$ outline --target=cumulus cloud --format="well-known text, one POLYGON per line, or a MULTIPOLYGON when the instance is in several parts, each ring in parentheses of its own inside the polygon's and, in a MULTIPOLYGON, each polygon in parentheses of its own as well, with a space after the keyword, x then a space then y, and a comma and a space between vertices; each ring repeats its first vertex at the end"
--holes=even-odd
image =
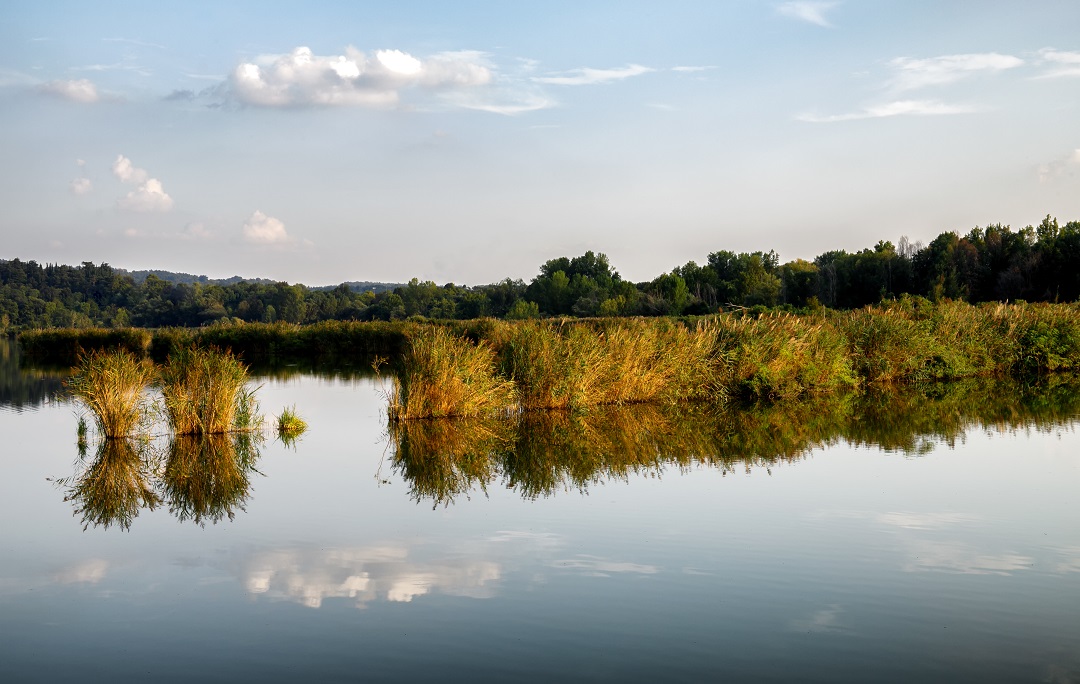
POLYGON ((1048 182, 1063 176, 1075 174, 1080 168, 1080 147, 1072 151, 1068 154, 1045 164, 1039 166, 1037 170, 1038 179, 1042 183, 1048 182))
POLYGON ((590 85, 621 80, 654 71, 654 69, 636 64, 630 64, 624 67, 608 69, 582 68, 554 75, 532 78, 535 82, 544 84, 569 86, 590 85))
POLYGON ((116 202, 118 207, 124 210, 140 212, 166 212, 172 209, 174 201, 164 190, 162 184, 159 180, 150 178, 116 202))
POLYGON ((122 182, 127 183, 142 183, 146 181, 149 176, 146 170, 134 166, 130 159, 122 155, 118 155, 112 166, 112 171, 115 177, 122 182))
POLYGON ((115 177, 123 183, 134 184, 139 186, 117 201, 118 208, 128 211, 145 212, 167 212, 173 208, 174 201, 164 190, 162 183, 157 179, 149 177, 149 173, 144 169, 136 167, 128 158, 119 154, 112 166, 112 171, 115 177))
POLYGON ((1036 78, 1047 78, 1080 77, 1080 52, 1061 51, 1049 48, 1038 51, 1039 56, 1042 63, 1050 68, 1036 78))
POLYGON ((201 240, 208 239, 213 235, 202 222, 189 222, 184 228, 181 234, 181 236, 187 239, 201 240))
POLYGON ((261 245, 279 245, 289 243, 291 240, 287 233, 283 222, 260 211, 256 210, 243 224, 243 239, 249 243, 261 245))
POLYGON ((903 57, 893 59, 888 63, 896 72, 889 85, 895 90, 900 91, 914 90, 926 87, 949 84, 979 73, 995 73, 1024 65, 1024 60, 1014 56, 995 53, 966 54, 948 55, 922 59, 914 59, 903 57))
POLYGON ((783 3, 776 7, 776 12, 782 16, 799 20, 823 27, 833 27, 826 15, 831 10, 839 4, 838 2, 826 1, 798 0, 783 3))
POLYGON ((423 60, 400 50, 379 50, 370 56, 350 46, 342 55, 317 56, 308 47, 297 47, 288 54, 263 56, 253 61, 239 64, 228 79, 232 93, 242 104, 267 107, 339 106, 390 107, 398 104, 402 89, 413 87, 437 90, 458 88, 467 89, 485 85, 492 81, 492 73, 483 53, 468 51, 438 53, 423 60))
POLYGON ((38 91, 44 94, 81 103, 93 103, 99 101, 100 97, 95 85, 87 79, 79 79, 75 80, 56 80, 47 82, 38 86, 38 91))
POLYGON ((901 116, 913 116, 946 115, 969 113, 976 111, 973 107, 961 105, 952 105, 934 101, 918 100, 904 100, 869 106, 853 112, 831 115, 822 115, 807 113, 797 115, 796 120, 813 123, 826 123, 901 116))
POLYGON ((92 183, 90 179, 85 177, 80 177, 71 181, 69 188, 73 195, 84 195, 89 193, 92 189, 92 183))

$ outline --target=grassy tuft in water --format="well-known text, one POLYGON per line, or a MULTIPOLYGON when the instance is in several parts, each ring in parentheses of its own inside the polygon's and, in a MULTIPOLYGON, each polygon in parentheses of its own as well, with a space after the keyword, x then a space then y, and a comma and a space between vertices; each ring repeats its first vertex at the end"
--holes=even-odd
POLYGON ((287 446, 294 444, 299 437, 307 430, 308 425, 299 415, 296 410, 295 406, 284 408, 281 414, 276 417, 276 431, 279 439, 287 446))
POLYGON ((248 373, 245 365, 230 353, 211 348, 188 347, 174 352, 160 372, 161 388, 166 417, 173 431, 180 435, 221 434, 236 431, 256 430, 262 423, 252 391, 247 388, 248 373))
POLYGON ((146 392, 153 378, 154 370, 151 364, 124 350, 115 349, 110 351, 99 350, 83 354, 72 375, 67 382, 67 386, 72 395, 86 406, 93 415, 100 435, 108 439, 132 435, 147 418, 149 403, 146 392))

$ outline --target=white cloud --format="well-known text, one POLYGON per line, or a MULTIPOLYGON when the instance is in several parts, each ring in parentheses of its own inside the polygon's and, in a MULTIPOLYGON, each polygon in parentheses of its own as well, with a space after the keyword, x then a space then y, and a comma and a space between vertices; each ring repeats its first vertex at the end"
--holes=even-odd
POLYGON ((112 171, 115 177, 122 182, 127 183, 142 183, 146 181, 149 176, 146 170, 134 166, 131 160, 122 155, 118 155, 112 166, 112 171))
POLYGON ((686 73, 693 73, 706 71, 719 68, 716 66, 704 65, 702 66, 674 66, 671 70, 675 72, 686 73))
POLYGON ((978 73, 994 73, 1018 67, 1024 64, 1023 60, 1014 56, 994 53, 947 55, 922 59, 914 59, 902 57, 891 60, 888 64, 897 72, 889 85, 896 91, 914 90, 930 86, 950 84, 978 73))
POLYGON ((38 86, 38 92, 80 103, 93 103, 99 101, 100 97, 95 85, 87 79, 79 79, 75 80, 56 80, 47 82, 38 86))
POLYGON ((120 209, 139 212, 166 212, 172 209, 174 204, 173 200, 164 190, 162 184, 159 180, 150 178, 129 193, 124 197, 117 200, 117 205, 120 209))
POLYGON ((202 222, 189 222, 184 228, 181 234, 181 236, 187 239, 203 240, 212 237, 212 233, 206 227, 202 222))
POLYGON ((84 195, 89 193, 92 189, 92 183, 90 179, 85 177, 80 177, 71 181, 69 188, 72 193, 76 195, 84 195))
POLYGON ((654 69, 636 64, 630 64, 622 68, 604 69, 584 68, 572 70, 559 75, 540 77, 535 77, 531 80, 536 82, 551 85, 562 85, 566 86, 589 85, 621 80, 654 71, 654 69))
POLYGON ((1059 51, 1051 48, 1045 48, 1038 53, 1043 63, 1052 67, 1048 70, 1036 78, 1080 77, 1080 52, 1059 51))
POLYGON ((952 105, 934 101, 918 100, 904 100, 868 106, 858 111, 833 115, 820 115, 807 113, 796 116, 796 120, 813 123, 825 123, 900 116, 913 116, 946 115, 969 113, 977 111, 974 107, 959 105, 952 105))
POLYGON ((839 4, 838 2, 826 1, 797 0, 783 3, 776 7, 777 13, 783 16, 807 22, 822 27, 832 27, 826 16, 828 12, 839 4))
POLYGON ((243 224, 243 238, 250 243, 264 245, 277 245, 289 243, 291 240, 287 233, 283 222, 260 211, 256 210, 243 224))
POLYGON ((1048 182, 1060 177, 1073 174, 1080 169, 1080 147, 1072 151, 1068 154, 1038 167, 1037 172, 1038 178, 1040 183, 1048 182))
POLYGON ((113 175, 123 183, 139 185, 125 196, 117 200, 117 207, 123 210, 141 212, 168 212, 174 207, 174 200, 164 191, 163 184, 157 179, 151 178, 146 170, 135 166, 130 159, 121 154, 117 156, 112 166, 113 175))
POLYGON ((236 67, 229 79, 234 95, 240 102, 248 105, 270 107, 333 106, 390 107, 398 103, 403 89, 411 87, 434 89, 467 89, 488 84, 492 79, 492 71, 482 53, 468 51, 439 53, 422 60, 400 50, 378 50, 372 59, 354 48, 348 48, 343 55, 317 56, 308 47, 298 47, 288 54, 264 56, 236 67))

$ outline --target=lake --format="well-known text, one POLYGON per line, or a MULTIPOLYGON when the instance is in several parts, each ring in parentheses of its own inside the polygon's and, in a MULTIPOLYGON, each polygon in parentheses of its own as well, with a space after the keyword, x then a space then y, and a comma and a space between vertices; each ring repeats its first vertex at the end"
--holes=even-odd
POLYGON ((475 680, 765 681, 1080 682, 1080 384, 1069 378, 1031 385, 968 382, 894 394, 826 399, 732 411, 705 407, 607 409, 576 417, 541 413, 521 421, 431 422, 388 431, 383 381, 360 374, 278 371, 257 377, 259 402, 269 417, 294 404, 310 428, 291 448, 274 438, 189 444, 161 434, 146 442, 100 449, 92 438, 83 457, 76 446, 77 405, 55 397, 62 378, 55 372, 20 368, 13 344, 0 340, 0 681, 475 680))

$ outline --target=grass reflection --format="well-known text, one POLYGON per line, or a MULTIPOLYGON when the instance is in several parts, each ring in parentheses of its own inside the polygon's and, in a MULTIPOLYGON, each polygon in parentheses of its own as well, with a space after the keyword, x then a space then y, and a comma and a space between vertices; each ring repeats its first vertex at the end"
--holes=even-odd
POLYGON ((162 491, 172 513, 181 521, 189 520, 199 525, 233 519, 237 510, 242 510, 251 486, 250 476, 255 470, 255 463, 259 456, 257 435, 250 433, 229 434, 178 435, 171 439, 160 481, 162 491))
POLYGON ((657 405, 653 404, 594 408, 584 413, 558 411, 522 413, 514 417, 390 422, 394 470, 409 483, 414 500, 446 505, 461 496, 500 480, 529 500, 562 491, 586 491, 591 484, 642 474, 658 475, 665 471, 702 465, 727 471, 765 467, 806 457, 812 450, 843 441, 913 455, 925 454, 941 443, 951 446, 968 431, 979 428, 997 432, 1021 429, 1049 430, 1073 422, 1080 413, 1080 383, 1075 377, 1054 376, 1030 384, 1011 380, 970 380, 862 394, 828 395, 808 400, 717 407, 700 404, 657 405))
POLYGON ((143 508, 152 510, 161 504, 161 498, 154 490, 150 483, 151 459, 147 451, 147 444, 124 438, 100 441, 94 459, 88 464, 80 459, 85 468, 70 478, 58 481, 66 490, 65 501, 73 502, 76 516, 80 516, 85 530, 90 526, 107 528, 114 526, 127 530, 143 508))
POLYGON ((165 444, 127 438, 100 440, 92 462, 81 457, 74 475, 55 481, 65 491, 64 500, 72 502, 85 530, 92 527, 129 529, 142 510, 153 510, 164 503, 180 521, 192 521, 200 526, 234 518, 237 511, 242 510, 251 490, 251 477, 260 454, 259 447, 263 438, 257 432, 220 435, 174 436, 165 444))

